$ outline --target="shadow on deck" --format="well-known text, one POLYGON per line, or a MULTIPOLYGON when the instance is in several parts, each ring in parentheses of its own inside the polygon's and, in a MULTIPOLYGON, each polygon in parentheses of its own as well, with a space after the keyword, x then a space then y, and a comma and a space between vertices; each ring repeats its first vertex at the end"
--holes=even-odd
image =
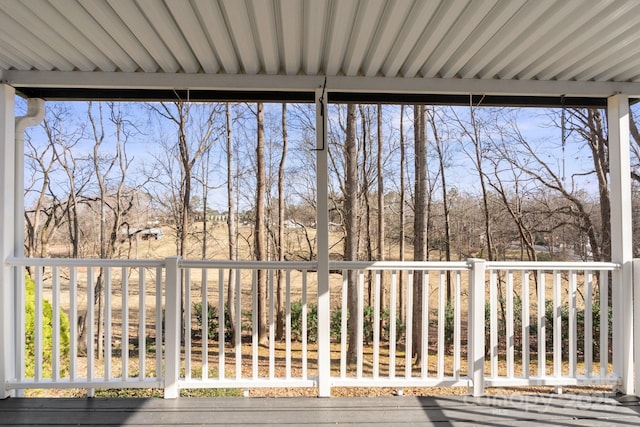
POLYGON ((0 401, 0 426, 6 426, 147 426, 234 425, 370 425, 506 426, 551 425, 563 426, 640 425, 640 404, 636 398, 612 395, 566 394, 562 395, 506 395, 477 398, 456 396, 444 397, 315 398, 182 398, 174 400, 130 398, 12 398, 0 401))

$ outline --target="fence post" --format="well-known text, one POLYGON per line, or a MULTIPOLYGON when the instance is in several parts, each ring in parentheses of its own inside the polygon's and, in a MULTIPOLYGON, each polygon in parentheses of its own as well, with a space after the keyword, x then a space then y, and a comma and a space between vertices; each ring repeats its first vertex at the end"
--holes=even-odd
POLYGON ((181 317, 181 284, 179 266, 180 257, 167 257, 165 260, 166 276, 165 289, 165 351, 164 398, 166 399, 178 397, 178 384, 180 361, 180 339, 181 317))
POLYGON ((470 274, 469 291, 469 311, 470 337, 468 345, 468 369, 469 375, 472 381, 471 395, 475 397, 484 396, 484 374, 485 352, 485 320, 484 316, 485 296, 485 282, 486 262, 482 259, 469 259, 468 263, 471 268, 470 274))

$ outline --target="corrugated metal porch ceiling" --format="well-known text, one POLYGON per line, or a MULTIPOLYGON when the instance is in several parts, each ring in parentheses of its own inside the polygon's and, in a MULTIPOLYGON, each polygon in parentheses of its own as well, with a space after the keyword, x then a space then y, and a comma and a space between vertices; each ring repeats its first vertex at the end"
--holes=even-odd
MULTIPOLYGON (((56 98, 65 96, 61 88, 102 87, 109 90, 131 88, 132 76, 163 75, 153 89, 170 89, 180 80, 189 89, 189 76, 231 77, 276 76, 292 78, 280 80, 283 90, 291 82, 291 90, 300 90, 300 78, 322 76, 365 81, 360 90, 373 92, 378 81, 382 93, 386 81, 411 81, 405 92, 420 92, 420 81, 478 82, 478 93, 498 82, 623 83, 640 94, 640 2, 631 0, 209 0, 0 0, 0 78, 27 93, 57 87, 56 98), (96 73, 103 83, 82 76, 96 73)), ((224 84, 211 80, 212 89, 224 90, 224 84)))

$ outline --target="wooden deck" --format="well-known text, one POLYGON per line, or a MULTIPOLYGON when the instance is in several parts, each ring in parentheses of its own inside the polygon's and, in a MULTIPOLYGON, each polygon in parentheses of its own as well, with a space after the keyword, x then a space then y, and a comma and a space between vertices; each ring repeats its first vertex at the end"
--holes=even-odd
POLYGON ((242 425, 354 425, 489 426, 576 425, 587 426, 618 425, 625 426, 640 425, 640 404, 636 398, 599 395, 566 394, 562 395, 527 395, 489 396, 480 398, 462 397, 306 398, 182 398, 175 400, 113 398, 74 399, 12 398, 0 401, 0 426, 145 426, 242 425))

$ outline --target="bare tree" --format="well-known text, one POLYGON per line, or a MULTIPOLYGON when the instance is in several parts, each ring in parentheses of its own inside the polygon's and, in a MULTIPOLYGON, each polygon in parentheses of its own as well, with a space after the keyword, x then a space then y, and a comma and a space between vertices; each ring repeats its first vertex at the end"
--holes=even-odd
POLYGON ((469 113, 469 121, 465 122, 460 116, 455 108, 450 108, 451 115, 455 121, 463 135, 466 136, 471 146, 470 148, 466 148, 465 144, 462 144, 462 148, 472 162, 477 173, 481 189, 484 225, 484 236, 487 248, 487 259, 491 261, 495 259, 493 241, 491 211, 489 204, 489 196, 487 178, 486 174, 484 170, 485 156, 487 149, 486 144, 483 140, 481 134, 481 129, 483 125, 478 118, 478 107, 474 105, 470 96, 469 113))
MULTIPOLYGON (((358 202, 357 198, 358 188, 356 126, 356 108, 354 104, 347 104, 346 129, 344 148, 345 169, 344 218, 345 231, 344 250, 344 260, 353 261, 358 260, 358 243, 357 220, 358 202)), ((347 309, 351 314, 348 318, 348 336, 347 363, 355 363, 357 356, 357 317, 357 272, 349 269, 348 276, 348 307, 343 309, 347 309)))
MULTIPOLYGON (((433 133, 434 145, 437 154, 439 169, 439 173, 441 180, 442 199, 444 219, 444 237, 445 261, 451 261, 451 249, 450 216, 449 206, 450 202, 448 195, 448 190, 446 180, 446 164, 443 142, 440 136, 438 125, 436 121, 436 112, 435 107, 431 107, 427 112, 427 117, 433 133)), ((446 277, 446 291, 447 303, 450 304, 452 300, 451 277, 451 272, 447 270, 446 277)))
POLYGON ((66 127, 71 119, 67 109, 58 104, 48 109, 48 113, 41 125, 46 135, 46 142, 43 147, 36 143, 28 132, 25 140, 27 147, 25 154, 26 168, 30 172, 31 182, 25 190, 25 199, 29 199, 32 193, 36 195, 33 206, 25 211, 26 237, 26 256, 48 257, 48 243, 58 230, 66 223, 69 234, 69 241, 72 247, 71 256, 78 257, 79 253, 78 245, 80 239, 78 223, 78 211, 82 195, 90 181, 90 174, 85 164, 85 159, 79 159, 73 154, 73 149, 83 136, 83 127, 66 127), (65 172, 61 175, 67 177, 55 179, 60 168, 65 172))
MULTIPOLYGON (((229 259, 233 261, 237 259, 237 233, 236 212, 234 184, 234 148, 232 142, 232 128, 231 111, 228 101, 225 105, 225 114, 227 165, 227 198, 228 208, 227 219, 228 241, 228 249, 229 259)), ((235 292, 236 270, 230 268, 227 287, 227 306, 229 321, 232 326, 231 330, 232 336, 231 338, 233 342, 240 331, 236 331, 236 310, 235 303, 236 297, 235 292)))
MULTIPOLYGON (((278 169, 278 218, 277 255, 279 261, 284 261, 285 257, 285 238, 284 234, 285 222, 285 191, 284 186, 286 158, 288 146, 287 113, 287 103, 282 103, 282 152, 278 169)), ((282 270, 278 270, 277 277, 277 310, 276 335, 278 339, 284 338, 284 310, 283 312, 284 303, 283 274, 282 270)))
MULTIPOLYGON (((112 154, 107 154, 102 150, 105 139, 105 128, 102 103, 98 103, 96 116, 93 109, 93 102, 88 102, 87 115, 92 130, 93 148, 92 161, 98 190, 97 199, 99 209, 98 213, 100 225, 99 232, 99 258, 111 258, 115 256, 121 228, 125 223, 127 215, 134 206, 135 190, 127 185, 127 177, 131 161, 127 153, 126 147, 130 137, 135 128, 124 116, 118 104, 108 103, 109 115, 109 120, 114 128, 114 150, 112 154)), ((97 349, 98 357, 102 356, 104 343, 101 338, 103 318, 103 288, 104 272, 102 268, 95 284, 95 295, 97 300, 98 310, 97 326, 96 333, 98 338, 97 349)))
MULTIPOLYGON (((427 179, 427 140, 425 130, 425 105, 414 105, 414 113, 415 175, 414 208, 414 261, 427 261, 427 217, 428 212, 427 201, 428 184, 427 179)), ((424 277, 422 271, 414 271, 413 291, 412 334, 412 354, 416 359, 416 363, 420 363, 421 357, 423 333, 422 328, 422 300, 424 277)))
MULTIPOLYGON (((605 236, 604 232, 593 219, 590 211, 590 207, 585 201, 580 189, 576 187, 575 180, 580 174, 572 175, 570 183, 566 183, 556 165, 552 165, 547 161, 544 147, 540 147, 530 141, 521 133, 516 120, 514 116, 505 116, 503 130, 500 143, 495 145, 496 153, 503 159, 522 171, 528 177, 544 187, 557 193, 566 201, 565 205, 554 208, 556 215, 563 215, 572 219, 571 226, 588 237, 594 260, 607 260, 610 256, 610 238, 605 237, 601 240, 598 236, 605 236)), ((599 154, 599 150, 604 150, 604 146, 600 145, 604 134, 598 131, 592 136, 594 140, 587 140, 588 144, 598 144, 591 148, 592 152, 599 154)), ((601 161, 606 159, 598 155, 594 155, 594 163, 601 163, 595 168, 606 171, 608 167, 601 161)), ((602 228, 609 229, 608 224, 609 218, 605 216, 602 220, 602 228)), ((594 129, 587 131, 592 133, 600 125, 593 123, 594 129)), ((602 118, 591 117, 597 122, 602 118)), ((584 117, 589 118, 588 112, 584 117)), ((599 183, 599 189, 603 184, 599 183)))
MULTIPOLYGON (((264 107, 263 103, 258 103, 256 115, 257 119, 256 167, 255 217, 254 240, 254 255, 256 260, 262 261, 267 259, 265 215, 266 179, 264 146, 265 148, 264 127, 264 107)), ((257 271, 258 303, 257 311, 258 321, 258 332, 260 343, 267 342, 268 336, 267 302, 268 295, 267 290, 267 280, 266 271, 260 269, 257 271)))
MULTIPOLYGON (((405 106, 401 104, 400 115, 399 133, 400 163, 400 181, 399 222, 400 233, 399 240, 399 261, 405 261, 406 241, 406 234, 405 227, 406 215, 405 211, 406 207, 405 170, 406 156, 405 151, 406 151, 404 135, 404 116, 405 106)), ((399 311, 400 316, 405 316, 404 297, 404 276, 400 274, 399 287, 399 311)))
MULTIPOLYGON (((384 261, 385 257, 385 201, 383 161, 384 150, 383 145, 382 118, 382 107, 380 103, 377 106, 377 114, 376 118, 377 122, 377 193, 378 221, 378 227, 377 232, 378 236, 377 261, 384 261)), ((385 289, 384 276, 380 274, 381 302, 381 309, 386 309, 386 294, 385 289)))
MULTIPOLYGON (((369 260, 373 260, 372 231, 371 227, 372 219, 371 211, 370 188, 372 182, 371 175, 370 161, 371 153, 371 121, 369 115, 369 108, 359 104, 359 108, 361 119, 361 130, 362 134, 360 147, 362 154, 362 160, 361 171, 362 175, 360 189, 362 197, 362 202, 364 206, 364 218, 360 216, 360 221, 364 220, 364 233, 365 259, 369 260)), ((368 305, 372 307, 372 271, 367 272, 367 287, 368 305)), ((358 226, 359 232, 362 227, 358 226)))
POLYGON ((595 109, 570 109, 567 122, 586 142, 591 152, 591 156, 593 160, 593 172, 597 178, 600 210, 601 226, 597 233, 601 235, 600 246, 600 252, 596 257, 596 252, 594 252, 594 259, 606 261, 611 260, 611 229, 610 225, 611 207, 608 178, 609 166, 608 138, 605 119, 601 110, 595 109))

